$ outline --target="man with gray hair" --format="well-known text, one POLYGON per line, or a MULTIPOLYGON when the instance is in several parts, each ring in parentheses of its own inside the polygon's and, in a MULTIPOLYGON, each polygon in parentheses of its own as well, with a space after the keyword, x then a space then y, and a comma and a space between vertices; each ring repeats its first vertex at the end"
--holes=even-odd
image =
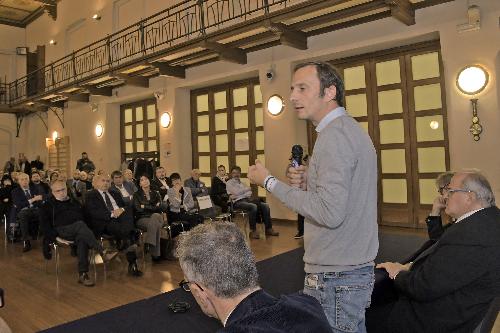
POLYGON ((319 303, 312 297, 302 294, 294 294, 277 299, 264 291, 259 287, 257 270, 253 255, 238 227, 231 223, 208 223, 195 227, 190 231, 179 236, 178 253, 180 265, 183 271, 186 281, 180 282, 183 289, 191 292, 204 313, 221 321, 224 327, 218 332, 306 332, 331 332, 329 324, 319 303))
POLYGON ((409 267, 398 263, 383 263, 377 266, 385 269, 393 280, 397 292, 400 296, 396 299, 380 306, 370 308, 367 312, 367 332, 473 332, 484 317, 492 300, 500 295, 500 211, 495 205, 495 199, 490 185, 486 178, 477 171, 464 171, 455 174, 444 193, 446 204, 445 213, 457 220, 439 239, 436 243, 418 256, 409 267))

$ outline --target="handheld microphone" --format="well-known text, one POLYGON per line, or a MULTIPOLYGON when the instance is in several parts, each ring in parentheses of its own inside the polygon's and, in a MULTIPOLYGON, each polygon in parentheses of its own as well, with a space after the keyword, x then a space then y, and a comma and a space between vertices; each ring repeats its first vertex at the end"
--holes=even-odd
POLYGON ((291 155, 292 155, 291 159, 291 163, 293 167, 297 168, 298 166, 302 165, 303 151, 303 149, 301 145, 294 145, 292 148, 291 155))

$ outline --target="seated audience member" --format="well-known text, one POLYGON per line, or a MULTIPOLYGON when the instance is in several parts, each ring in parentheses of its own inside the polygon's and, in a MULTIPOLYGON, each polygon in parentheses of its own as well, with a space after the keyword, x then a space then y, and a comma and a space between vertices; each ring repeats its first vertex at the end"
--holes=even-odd
POLYGON ((0 218, 1 220, 5 214, 8 222, 12 205, 12 181, 8 175, 3 175, 1 179, 0 188, 0 218))
POLYGON ((30 163, 27 159, 25 155, 22 153, 18 154, 20 155, 18 162, 18 171, 28 174, 30 177, 31 175, 31 167, 30 163))
POLYGON ((247 186, 240 181, 241 169, 239 166, 234 166, 231 171, 231 178, 226 183, 226 189, 235 209, 240 209, 248 212, 249 218, 249 224, 251 229, 250 234, 250 238, 256 239, 260 238, 259 234, 256 229, 256 224, 259 219, 265 226, 266 231, 265 232, 266 236, 277 236, 280 234, 273 229, 270 214, 270 210, 267 203, 261 202, 259 198, 252 199, 252 192, 251 188, 247 186))
POLYGON ((82 158, 77 161, 76 169, 80 170, 78 171, 83 171, 87 172, 87 174, 95 170, 95 166, 93 162, 88 158, 88 154, 86 152, 82 152, 81 157, 82 158))
POLYGON ((185 180, 184 183, 184 187, 188 187, 191 189, 191 193, 193 197, 204 196, 208 195, 209 193, 208 189, 205 184, 205 183, 200 180, 200 176, 201 174, 199 169, 193 169, 191 172, 191 177, 185 180))
POLYGON ((35 168, 37 170, 43 170, 44 168, 44 163, 40 160, 40 156, 38 154, 36 158, 36 159, 32 161, 31 162, 30 164, 31 168, 35 168))
POLYGON ((52 172, 49 176, 49 184, 50 184, 59 178, 59 173, 56 171, 52 172))
POLYGON ((132 184, 128 182, 124 182, 123 176, 121 171, 116 170, 112 172, 111 177, 112 182, 111 186, 110 191, 115 191, 121 195, 124 202, 128 205, 132 205, 132 199, 135 192, 132 184))
POLYGON ((97 175, 94 180, 94 189, 87 192, 85 199, 85 206, 86 214, 89 218, 89 222, 95 234, 99 237, 104 234, 110 235, 114 237, 122 243, 122 248, 126 248, 126 254, 129 265, 128 268, 129 274, 136 276, 142 276, 143 273, 138 269, 137 260, 136 232, 134 226, 134 222, 132 208, 124 203, 122 197, 115 192, 110 192, 110 177, 106 175, 97 175))
POLYGON ((227 177, 226 170, 224 165, 219 165, 217 169, 217 174, 212 178, 211 189, 211 197, 214 204, 220 207, 223 213, 226 213, 228 210, 228 206, 229 196, 226 189, 226 185, 227 177))
POLYGON ((155 177, 151 183, 151 187, 156 191, 158 191, 161 196, 162 200, 167 194, 168 190, 172 185, 169 178, 167 177, 166 176, 165 169, 161 166, 156 168, 155 173, 155 177))
POLYGON ((7 161, 4 166, 4 172, 8 174, 12 174, 12 172, 16 171, 16 164, 15 157, 11 157, 10 160, 7 161))
POLYGON ((73 173, 72 178, 68 179, 67 182, 68 187, 77 189, 76 188, 76 187, 80 179, 80 172, 79 170, 75 170, 73 173))
POLYGON ((95 171, 91 170, 93 171, 89 171, 87 174, 88 176, 88 180, 92 185, 95 174, 95 171))
POLYGON ((174 173, 169 177, 172 183, 172 187, 168 189, 169 212, 168 217, 168 222, 170 223, 180 221, 187 222, 186 229, 189 229, 203 222, 204 218, 201 215, 194 213, 195 205, 190 188, 184 187, 182 185, 181 178, 178 173, 174 173))
POLYGON ((12 185, 15 187, 18 187, 19 186, 18 179, 19 172, 15 171, 10 173, 10 177, 12 181, 12 185))
POLYGON ((88 179, 88 175, 85 171, 81 171, 80 174, 80 179, 76 186, 76 191, 77 199, 78 197, 81 202, 84 202, 86 192, 90 191, 93 187, 91 182, 88 179))
POLYGON ((394 280, 394 286, 397 293, 396 297, 384 304, 370 307, 366 314, 368 332, 472 332, 482 320, 493 298, 500 295, 500 215, 500 211, 495 205, 495 199, 490 185, 486 178, 477 171, 463 171, 455 174, 444 193, 446 204, 445 213, 456 220, 441 236, 437 242, 423 252, 409 265, 387 262, 377 266, 386 270, 390 278, 394 280))
POLYGON ((218 319, 224 327, 217 332, 312 332, 319 333, 332 331, 320 303, 315 298, 301 293, 276 298, 261 289, 258 283, 258 275, 254 257, 238 227, 232 223, 226 222, 201 224, 189 232, 179 235, 179 243, 177 249, 180 265, 186 280, 181 282, 183 289, 191 292, 204 313, 209 316, 218 319))
POLYGON ((133 172, 129 169, 127 169, 123 171, 124 183, 130 183, 134 190, 134 194, 138 189, 135 183, 135 179, 133 177, 133 172))
POLYGON ((88 274, 89 268, 89 249, 95 249, 105 261, 111 258, 105 256, 102 247, 84 221, 84 213, 80 203, 68 196, 67 187, 64 181, 60 180, 56 180, 51 185, 52 196, 40 207, 40 221, 44 236, 44 254, 48 259, 51 257, 49 243, 54 242, 57 236, 70 241, 74 241, 78 258, 78 267, 79 277, 78 282, 86 286, 93 286, 95 282, 91 280, 88 274))
POLYGON ((20 173, 18 176, 19 187, 12 190, 12 201, 15 212, 15 216, 11 216, 11 223, 16 223, 13 219, 17 218, 20 224, 23 243, 23 252, 31 251, 31 243, 28 236, 30 236, 34 239, 38 237, 39 217, 38 209, 44 199, 43 193, 40 193, 34 186, 30 186, 29 181, 29 176, 24 173, 20 173))
POLYGON ((162 200, 159 193, 151 189, 149 178, 145 175, 140 177, 139 182, 140 188, 133 196, 133 204, 137 226, 143 230, 147 231, 145 239, 144 249, 145 253, 151 253, 152 259, 154 261, 160 261, 160 238, 163 225, 163 219, 162 215, 163 211, 162 200))
POLYGON ((31 176, 31 182, 30 186, 32 186, 36 189, 37 193, 43 194, 44 196, 48 196, 50 193, 50 187, 48 184, 41 182, 41 178, 39 173, 38 171, 34 171, 31 176))

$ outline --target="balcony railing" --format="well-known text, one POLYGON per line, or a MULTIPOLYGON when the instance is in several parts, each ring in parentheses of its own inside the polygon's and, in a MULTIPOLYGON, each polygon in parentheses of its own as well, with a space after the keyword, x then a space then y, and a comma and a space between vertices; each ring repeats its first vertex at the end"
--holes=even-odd
POLYGON ((36 96, 46 94, 87 80, 112 71, 116 68, 125 64, 131 63, 197 38, 207 36, 221 29, 243 22, 248 19, 267 15, 291 5, 304 2, 307 0, 187 0, 160 12, 78 50, 35 71, 8 84, 7 91, 7 103, 11 105, 19 104, 36 96))

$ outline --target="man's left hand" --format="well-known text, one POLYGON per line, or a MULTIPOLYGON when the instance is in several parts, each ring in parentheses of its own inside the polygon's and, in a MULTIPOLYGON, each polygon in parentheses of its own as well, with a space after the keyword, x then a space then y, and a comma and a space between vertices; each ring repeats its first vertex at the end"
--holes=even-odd
POLYGON ((395 279, 397 275, 400 271, 407 271, 408 269, 406 266, 399 263, 393 262, 385 262, 380 264, 379 264, 375 267, 378 268, 383 268, 387 271, 389 276, 391 279, 395 279))
POLYGON ((251 182, 260 186, 263 186, 265 178, 270 174, 269 172, 262 164, 259 160, 255 160, 255 165, 253 165, 249 167, 248 176, 251 182))

